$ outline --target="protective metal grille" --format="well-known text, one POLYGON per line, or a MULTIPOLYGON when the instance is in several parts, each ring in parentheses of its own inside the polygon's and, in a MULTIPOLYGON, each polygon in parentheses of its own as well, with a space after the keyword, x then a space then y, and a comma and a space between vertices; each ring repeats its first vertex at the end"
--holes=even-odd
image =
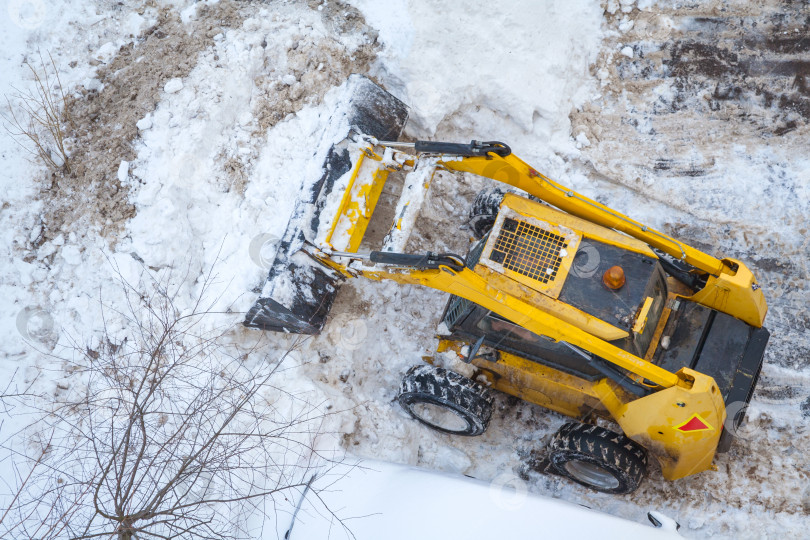
POLYGON ((561 251, 567 247, 567 243, 564 237, 525 222, 506 217, 504 221, 494 247, 488 258, 492 261, 503 265, 504 268, 536 280, 544 284, 554 280, 562 263, 561 251))

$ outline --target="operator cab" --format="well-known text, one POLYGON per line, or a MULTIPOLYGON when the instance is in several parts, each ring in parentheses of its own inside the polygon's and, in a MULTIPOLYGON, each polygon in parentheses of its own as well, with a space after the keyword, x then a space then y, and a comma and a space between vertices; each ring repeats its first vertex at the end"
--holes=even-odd
POLYGON ((547 337, 538 335, 504 318, 497 314, 461 297, 451 295, 442 319, 451 334, 444 339, 474 343, 483 338, 482 344, 493 349, 515 354, 535 362, 549 366, 569 374, 591 381, 597 380, 606 376, 594 366, 591 354, 579 348, 561 341, 556 342, 547 337))
MULTIPOLYGON (((666 276, 654 252, 645 244, 626 236, 513 194, 505 194, 490 231, 471 246, 466 259, 467 267, 486 276, 492 284, 518 288, 528 297, 537 300, 538 307, 591 333, 630 353, 643 358, 651 346, 668 294, 666 276), (607 269, 619 267, 623 273, 624 281, 619 287, 607 287, 602 278, 607 269)), ((570 344, 532 333, 516 321, 512 321, 460 297, 451 296, 442 319, 453 339, 474 343, 481 339, 487 346, 519 355, 589 380, 606 376, 604 371, 590 353, 570 344)))
MULTIPOLYGON (((633 394, 644 396, 650 389, 634 382, 625 371, 586 350, 563 341, 555 341, 549 337, 536 334, 494 312, 461 297, 451 295, 441 319, 450 335, 441 336, 446 339, 474 344, 480 341, 483 346, 513 354, 588 381, 594 381, 607 377, 615 381, 633 394)), ((630 332, 627 337, 611 343, 636 355, 639 349, 647 350, 666 299, 666 282, 660 268, 653 267, 656 271, 650 273, 650 282, 640 290, 655 295, 649 312, 646 331, 640 333, 630 332)), ((476 262, 468 256, 468 267, 476 262)), ((492 360, 497 362, 497 352, 494 352, 492 360)), ((475 255, 476 245, 469 254, 475 255)))

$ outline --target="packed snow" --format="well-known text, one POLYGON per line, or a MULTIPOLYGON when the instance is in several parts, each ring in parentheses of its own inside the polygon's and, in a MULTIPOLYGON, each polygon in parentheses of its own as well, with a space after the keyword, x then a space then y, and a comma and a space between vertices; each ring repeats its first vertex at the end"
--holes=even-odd
MULTIPOLYGON (((235 346, 263 357, 280 358, 290 349, 279 385, 331 410, 321 446, 350 455, 468 475, 489 483, 505 476, 534 494, 558 498, 642 523, 651 509, 680 521, 685 537, 805 537, 810 494, 807 484, 810 402, 807 215, 810 204, 804 74, 793 83, 782 75, 729 69, 720 74, 688 63, 714 35, 741 44, 758 16, 776 26, 760 43, 786 43, 772 49, 796 64, 808 47, 785 38, 803 27, 800 11, 775 2, 712 1, 701 7, 670 6, 644 1, 515 1, 506 6, 484 2, 444 3, 428 0, 241 3, 180 1, 134 2, 9 0, 0 14, 0 93, 10 96, 33 85, 30 68, 51 55, 75 108, 82 147, 71 148, 83 174, 64 182, 21 148, 6 130, 0 130, 0 250, 0 346, 5 393, 28 391, 38 407, 59 396, 82 394, 88 381, 66 369, 76 345, 96 348, 105 334, 121 339, 129 332, 116 310, 127 310, 119 277, 141 287, 146 272, 172 282, 180 310, 191 310, 204 287, 214 313, 211 328, 233 325, 226 338, 235 346), (638 492, 625 496, 600 495, 557 477, 528 472, 525 465, 533 451, 541 451, 565 417, 502 395, 487 433, 477 438, 456 438, 430 431, 403 413, 395 399, 402 373, 434 352, 445 293, 386 282, 349 281, 342 287, 322 335, 305 339, 244 329, 239 323, 264 286, 264 279, 303 182, 317 174, 323 161, 322 130, 350 73, 365 73, 412 108, 405 138, 449 141, 500 140, 542 173, 643 222, 710 251, 750 262, 771 306, 766 324, 773 332, 745 438, 715 460, 718 470, 666 483, 653 466, 638 492), (710 82, 689 87, 696 71, 710 82)), ((487 181, 440 171, 435 176, 407 246, 408 251, 466 252, 470 235, 462 227, 472 197, 487 181)), ((10 438, 28 422, 24 404, 3 408, 2 441, 23 453, 33 451, 32 441, 10 438)), ((3 497, 13 484, 12 458, 0 455, 3 497)), ((395 205, 399 194, 386 190, 379 204, 395 205)))

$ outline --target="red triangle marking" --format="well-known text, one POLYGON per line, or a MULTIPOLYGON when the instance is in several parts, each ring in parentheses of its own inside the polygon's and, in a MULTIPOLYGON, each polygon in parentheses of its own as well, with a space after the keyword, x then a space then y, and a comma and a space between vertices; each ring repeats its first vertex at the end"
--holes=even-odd
POLYGON ((676 429, 686 432, 687 431, 704 430, 710 427, 703 422, 696 416, 694 416, 685 424, 676 429))

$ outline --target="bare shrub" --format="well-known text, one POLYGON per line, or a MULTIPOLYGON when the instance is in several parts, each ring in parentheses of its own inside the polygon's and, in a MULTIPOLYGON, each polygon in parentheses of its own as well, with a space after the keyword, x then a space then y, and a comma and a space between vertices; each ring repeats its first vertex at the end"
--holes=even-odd
POLYGON ((45 62, 40 51, 39 56, 39 67, 35 68, 29 61, 25 62, 34 79, 34 90, 24 91, 14 88, 15 92, 11 97, 5 96, 9 111, 2 115, 7 132, 29 153, 43 160, 46 164, 54 169, 64 169, 70 173, 69 155, 66 145, 66 125, 72 122, 66 94, 60 78, 58 70, 52 56, 48 52, 49 64, 45 62))
POLYGON ((145 271, 149 287, 136 287, 122 280, 128 304, 127 312, 117 312, 116 323, 126 320, 127 335, 109 330, 105 309, 105 331, 101 345, 76 347, 71 369, 83 385, 72 384, 73 397, 63 398, 27 435, 28 444, 36 447, 26 473, 18 475, 24 496, 15 497, 0 526, 0 537, 139 538, 232 538, 256 536, 246 528, 246 516, 271 512, 276 497, 294 494, 308 486, 315 472, 328 470, 334 462, 315 448, 327 414, 316 404, 273 383, 283 373, 283 359, 262 359, 255 348, 243 352, 228 343, 229 325, 211 328, 215 315, 201 305, 211 278, 209 274, 195 307, 182 312, 175 303, 177 290, 169 291, 169 279, 157 280, 145 271))

